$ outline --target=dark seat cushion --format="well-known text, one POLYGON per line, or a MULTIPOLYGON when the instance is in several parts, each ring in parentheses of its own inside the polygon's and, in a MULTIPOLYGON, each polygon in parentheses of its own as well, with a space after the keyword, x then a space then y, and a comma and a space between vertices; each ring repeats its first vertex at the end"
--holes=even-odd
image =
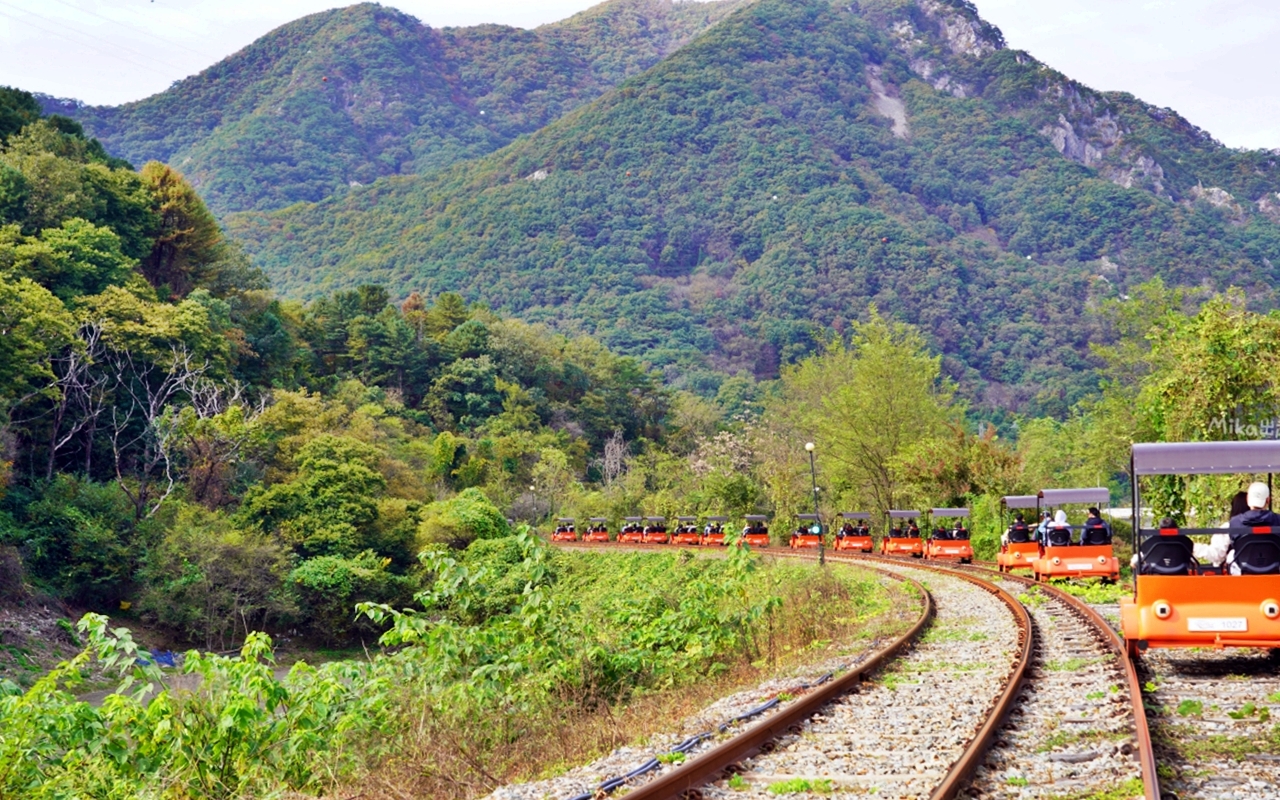
POLYGON ((1162 575, 1186 575, 1190 573, 1195 562, 1194 555, 1194 544, 1190 538, 1181 534, 1162 534, 1144 540, 1141 546, 1141 574, 1162 575))
POLYGON ((1234 562, 1242 574, 1257 575, 1280 574, 1280 536, 1273 534, 1252 534, 1238 540, 1233 548, 1235 553, 1234 562))

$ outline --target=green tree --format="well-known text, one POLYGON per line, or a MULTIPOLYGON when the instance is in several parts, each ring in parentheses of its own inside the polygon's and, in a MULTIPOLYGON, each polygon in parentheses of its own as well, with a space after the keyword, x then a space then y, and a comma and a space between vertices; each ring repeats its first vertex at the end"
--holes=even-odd
POLYGON ((866 493, 859 499, 881 513, 906 500, 907 485, 896 467, 898 460, 917 444, 938 437, 956 417, 951 386, 941 377, 941 358, 930 353, 923 335, 912 326, 882 318, 873 308, 868 320, 853 327, 848 347, 837 341, 820 353, 783 372, 780 396, 769 404, 765 417, 780 420, 792 459, 800 459, 805 441, 817 442, 824 481, 837 493, 866 493))
POLYGON ((423 511, 418 531, 417 546, 422 549, 435 545, 446 545, 456 548, 463 548, 478 539, 492 539, 509 536, 511 532, 504 515, 479 488, 467 488, 453 498, 429 504, 423 511))
POLYGON ((225 245, 220 227, 199 196, 181 174, 166 165, 152 161, 143 166, 141 176, 153 198, 154 210, 159 220, 151 252, 141 262, 142 273, 152 285, 175 297, 182 297, 209 279, 211 266, 226 257, 225 245))
POLYGON ((0 271, 0 430, 7 424, 14 407, 39 394, 54 393, 54 375, 50 362, 51 356, 73 343, 74 324, 71 315, 60 300, 46 289, 25 277, 12 277, 0 271))

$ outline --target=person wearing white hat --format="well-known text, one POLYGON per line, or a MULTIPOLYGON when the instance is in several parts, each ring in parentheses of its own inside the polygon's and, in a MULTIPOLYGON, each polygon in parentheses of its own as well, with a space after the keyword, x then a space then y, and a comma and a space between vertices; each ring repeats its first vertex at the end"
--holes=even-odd
POLYGON ((1248 510, 1233 515, 1228 524, 1229 532, 1224 534, 1215 534, 1207 547, 1202 545, 1196 545, 1196 557, 1206 559, 1216 565, 1227 565, 1230 574, 1240 575, 1239 569, 1234 563, 1234 549, 1242 536, 1252 535, 1252 529, 1256 527, 1280 527, 1280 516, 1268 508, 1270 497, 1270 490, 1267 484, 1262 482, 1252 482, 1245 493, 1248 510))

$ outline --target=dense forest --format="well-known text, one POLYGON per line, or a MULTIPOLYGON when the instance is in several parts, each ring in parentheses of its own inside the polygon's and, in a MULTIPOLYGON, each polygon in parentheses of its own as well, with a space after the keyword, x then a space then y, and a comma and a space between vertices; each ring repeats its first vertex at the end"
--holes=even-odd
POLYGON ((570 478, 600 473, 592 458, 611 437, 629 443, 664 442, 674 397, 639 365, 586 339, 571 340, 464 303, 456 294, 410 298, 394 307, 380 287, 365 286, 301 305, 276 298, 180 175, 155 161, 135 172, 64 117, 43 118, 31 95, 6 88, 0 158, 0 320, 0 428, 4 433, 0 540, 18 547, 35 583, 77 605, 109 610, 125 599, 184 637, 223 644, 249 628, 293 622, 341 639, 349 634, 354 598, 391 600, 412 594, 407 574, 428 542, 462 545, 476 536, 507 534, 507 511, 541 512, 570 478))
POLYGON ((1228 152, 1176 117, 1128 98, 1094 94, 1022 55, 976 37, 970 51, 953 51, 939 21, 964 12, 938 3, 852 11, 823 2, 760 1, 736 11, 671 56, 600 99, 491 155, 422 176, 400 177, 272 214, 240 213, 226 217, 281 291, 304 297, 371 279, 400 295, 411 287, 448 288, 521 317, 597 336, 609 346, 653 362, 676 385, 710 396, 726 374, 776 378, 779 367, 817 349, 823 333, 866 318, 868 303, 925 329, 963 395, 997 422, 1008 412, 1061 414, 1098 386, 1086 308, 1158 275, 1175 285, 1245 286, 1253 308, 1273 308, 1280 228, 1266 199, 1280 187, 1273 154, 1228 152), (948 73, 942 90, 924 80, 920 64, 931 59, 948 73), (896 102, 905 116, 902 125, 883 112, 896 102), (905 44, 897 36, 905 24, 919 36, 905 44))

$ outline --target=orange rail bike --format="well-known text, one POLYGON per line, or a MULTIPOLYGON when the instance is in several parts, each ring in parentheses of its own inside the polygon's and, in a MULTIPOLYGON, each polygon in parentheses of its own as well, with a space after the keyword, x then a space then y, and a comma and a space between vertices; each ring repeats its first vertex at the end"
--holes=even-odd
POLYGON ((600 517, 594 517, 589 519, 590 524, 589 529, 583 536, 583 542, 604 542, 606 543, 610 541, 606 518, 600 517))
POLYGON ((577 536, 573 518, 558 518, 556 529, 552 536, 552 541, 563 541, 572 542, 577 541, 577 536))
POLYGON ((839 515, 845 521, 837 535, 833 548, 837 550, 871 553, 874 547, 870 528, 866 522, 872 516, 866 512, 844 512, 839 515), (855 526, 850 520, 859 520, 855 526))
POLYGON ((642 540, 644 543, 655 544, 665 544, 670 542, 670 538, 665 523, 665 517, 659 516, 650 516, 645 518, 647 525, 643 528, 642 540))
POLYGON ((770 544, 769 530, 766 524, 768 517, 764 515, 745 515, 747 524, 744 528, 741 541, 746 544, 755 547, 767 548, 770 544))
MULTIPOLYGON (((998 569, 1002 572, 1012 572, 1019 569, 1032 570, 1034 561, 1040 557, 1041 553, 1040 543, 1033 538, 1034 524, 1014 518, 1007 528, 997 556, 998 569)), ((1038 522, 1040 499, 1038 495, 1015 495, 1002 497, 1002 520, 1009 510, 1033 508, 1037 510, 1036 518, 1038 522)))
POLYGON ((725 533, 723 525, 728 521, 728 517, 720 516, 712 516, 708 518, 707 526, 702 535, 701 544, 705 546, 724 546, 725 542, 725 533))
POLYGON ((1280 648, 1280 527, 1267 526, 1182 529, 1170 526, 1149 529, 1141 527, 1141 484, 1143 476, 1229 474, 1244 476, 1267 474, 1267 487, 1280 463, 1280 441, 1234 441, 1218 442, 1133 444, 1132 448, 1133 516, 1137 554, 1134 596, 1120 599, 1121 624, 1129 654, 1135 656, 1149 648, 1196 647, 1237 647, 1280 648), (1188 534, 1230 537, 1226 559, 1221 566, 1201 565, 1195 557, 1195 546, 1188 534))
POLYGON ((642 522, 644 518, 637 516, 624 517, 624 523, 620 531, 616 541, 620 543, 643 543, 644 539, 642 522))
POLYGON ((885 555, 911 556, 917 558, 923 558, 924 544, 915 520, 919 517, 919 512, 906 510, 890 510, 889 514, 890 520, 899 520, 881 540, 881 553, 885 555), (902 520, 906 520, 908 527, 904 530, 902 520))
POLYGON ((702 537, 697 528, 696 523, 697 518, 693 516, 677 516, 677 526, 671 541, 673 544, 694 545, 700 545, 702 537))
MULTIPOLYGON (((1114 553, 1108 528, 1104 544, 1087 542, 1085 529, 1081 529, 1081 543, 1073 542, 1071 527, 1059 528, 1050 525, 1045 532, 1041 544, 1041 554, 1033 563, 1033 573, 1038 581, 1059 578, 1076 578, 1099 577, 1114 581, 1119 579, 1119 563, 1114 553)), ((1042 509, 1071 505, 1095 504, 1104 509, 1110 502, 1110 490, 1104 487, 1074 489, 1044 489, 1038 495, 1042 509)))
POLYGON ((815 514, 798 514, 797 518, 801 521, 796 531, 791 534, 788 544, 791 549, 818 549, 823 545, 825 536, 819 516, 815 514))
POLYGON ((969 531, 958 521, 969 517, 969 508, 933 508, 930 514, 931 520, 954 519, 958 520, 956 527, 950 530, 940 527, 936 528, 934 533, 925 545, 924 557, 928 559, 957 561, 961 563, 972 563, 973 553, 969 531))

